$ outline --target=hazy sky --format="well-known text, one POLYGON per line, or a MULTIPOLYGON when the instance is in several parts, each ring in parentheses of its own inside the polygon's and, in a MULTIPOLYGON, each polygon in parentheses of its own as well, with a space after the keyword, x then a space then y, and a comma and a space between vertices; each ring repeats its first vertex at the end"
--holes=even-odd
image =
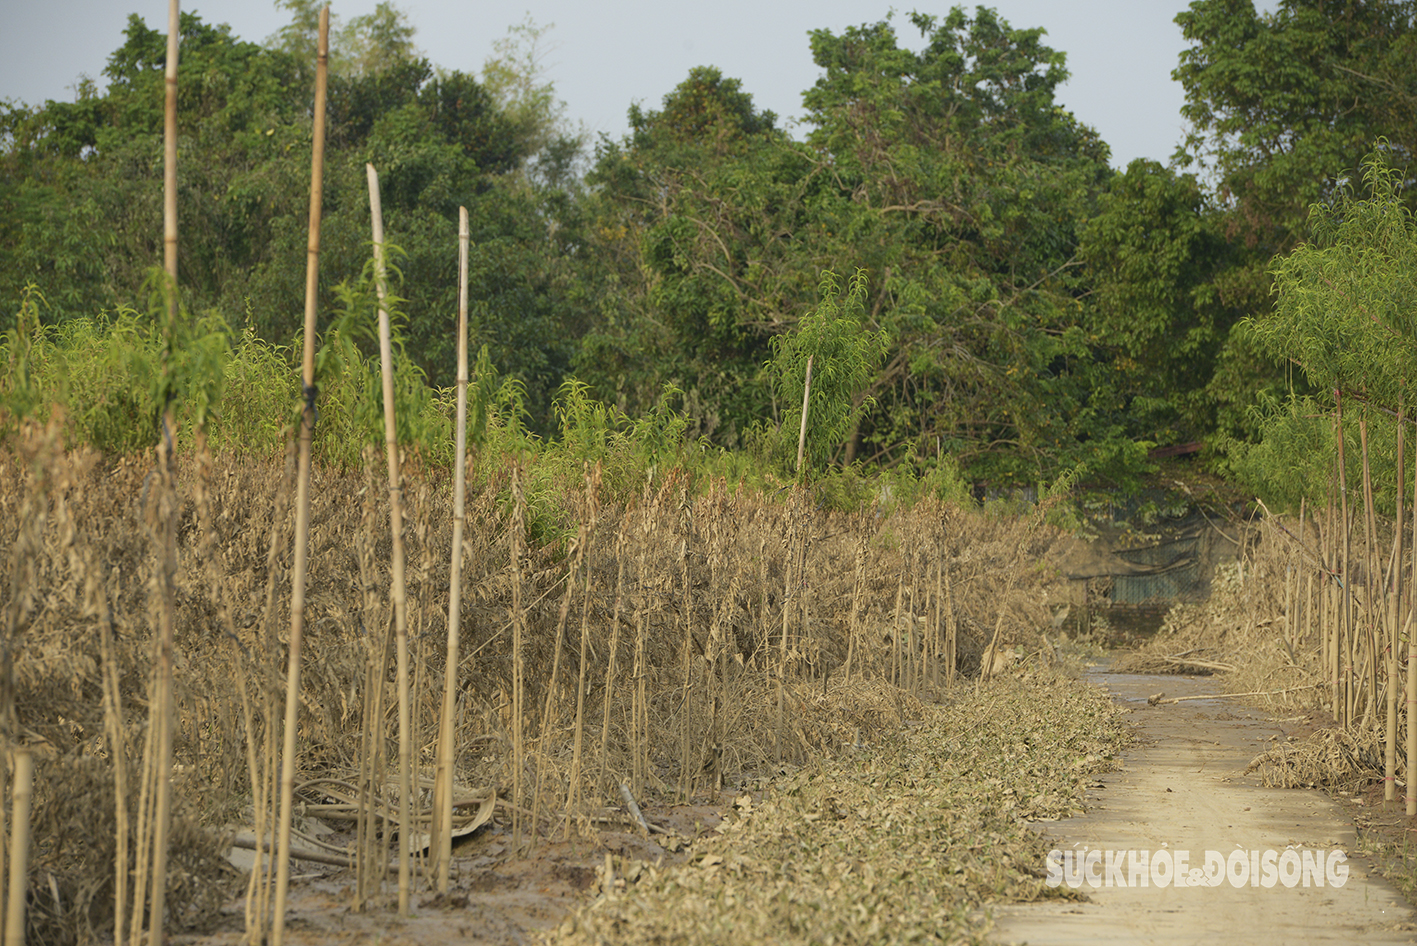
MULTIPOLYGON (((807 40, 808 31, 879 21, 891 10, 891 0, 720 0, 716 2, 669 0, 523 0, 517 3, 491 3, 478 0, 396 0, 418 31, 414 41, 436 66, 476 73, 497 39, 528 14, 539 24, 554 23, 545 64, 572 119, 616 137, 627 131, 625 114, 632 101, 654 107, 697 65, 711 65, 740 80, 760 108, 769 108, 785 119, 802 115, 801 94, 817 77, 807 40)), ((992 4, 1015 28, 1043 26, 1049 46, 1066 52, 1072 78, 1059 93, 1060 102, 1097 130, 1112 148, 1113 164, 1121 168, 1138 156, 1167 161, 1183 135, 1181 87, 1169 77, 1184 43, 1173 18, 1186 4, 1180 0, 999 0, 992 4)), ((165 31, 167 5, 160 0, 0 0, 0 97, 31 103, 71 99, 80 74, 99 80, 108 55, 120 45, 128 13, 139 13, 151 27, 165 31)), ((209 22, 228 23, 242 40, 262 41, 290 19, 267 0, 194 0, 185 7, 209 22)), ((372 11, 376 0, 335 0, 331 11, 344 19, 372 11)), ((898 13, 897 30, 904 44, 917 46, 918 32, 898 13)), ((950 3, 920 3, 896 8, 944 15, 950 3)), ((1256 4, 1272 10, 1276 0, 1256 4)))

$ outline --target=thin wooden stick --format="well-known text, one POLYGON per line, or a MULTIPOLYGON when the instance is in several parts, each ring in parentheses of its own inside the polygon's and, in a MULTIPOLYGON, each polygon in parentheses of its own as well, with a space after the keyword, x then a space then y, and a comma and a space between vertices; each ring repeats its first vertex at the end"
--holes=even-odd
POLYGON ((315 374, 315 339, 317 327, 319 254, 322 206, 329 6, 320 9, 312 149, 312 169, 308 223, 302 374, 304 401, 298 446, 296 518, 295 524, 287 681, 277 839, 277 871, 271 935, 272 946, 282 946, 291 854, 290 828, 293 811, 293 789, 297 759, 298 714, 300 703, 301 654, 306 593, 310 507, 310 477, 317 394, 315 374))
POLYGON ((808 419, 809 400, 814 354, 809 356, 806 366, 799 438, 796 468, 798 480, 800 481, 803 467, 808 419))
POLYGON ((1388 639, 1386 667, 1387 671, 1385 749, 1385 801, 1394 801, 1396 796, 1395 782, 1397 747, 1397 692, 1399 677, 1398 651, 1400 646, 1399 617, 1401 594, 1402 519, 1405 478, 1404 433, 1405 403, 1399 396, 1397 444, 1397 479, 1393 561, 1389 586, 1387 613, 1388 617, 1388 639))
MULTIPOLYGON (((170 403, 163 405, 163 442, 159 449, 159 494, 167 503, 159 499, 154 521, 165 516, 169 521, 158 526, 162 547, 159 568, 159 635, 156 666, 156 699, 152 709, 156 722, 156 779, 154 799, 152 882, 148 935, 149 946, 160 946, 163 940, 168 842, 170 827, 170 780, 174 721, 173 670, 174 628, 173 578, 176 571, 173 496, 173 456, 175 433, 170 403)), ((175 326, 178 312, 177 275, 178 220, 177 212, 177 80, 180 33, 180 0, 170 0, 165 80, 164 185, 164 260, 170 333, 175 326)))
MULTIPOLYGON (((585 714, 586 678, 590 607, 592 598, 591 575, 587 564, 586 585, 582 608, 572 762, 568 788, 565 824, 565 839, 570 840, 572 819, 579 808, 585 714)), ((594 536, 598 519, 600 469, 598 461, 596 466, 585 470, 585 480, 588 507, 587 543, 594 536)))
POLYGON ((1354 683, 1353 672, 1354 664, 1351 604, 1352 590, 1350 521, 1346 481, 1346 456, 1341 395, 1335 390, 1336 402, 1337 454, 1341 525, 1341 571, 1343 578, 1339 618, 1340 644, 1340 657, 1344 662, 1342 686, 1344 693, 1341 703, 1340 725, 1346 728, 1352 721, 1354 710, 1354 683))
POLYGON ((437 891, 447 893, 450 881, 453 765, 454 761, 454 714, 458 674, 460 641, 462 548, 465 519, 467 390, 468 384, 467 327, 468 261, 470 240, 467 208, 459 207, 459 274, 458 293, 457 396, 453 533, 450 566, 449 610, 443 696, 438 743, 438 764, 435 790, 433 835, 435 848, 434 869, 437 891))
POLYGON ((30 816, 33 776, 33 755, 28 749, 16 749, 13 755, 12 803, 13 807, 8 886, 8 898, 5 919, 4 946, 23 946, 25 937, 25 909, 28 880, 28 861, 30 841, 30 816))
POLYGON ((392 550, 391 570, 392 574, 391 591, 395 617, 399 740, 399 830, 400 846, 398 892, 398 912, 408 914, 410 896, 412 761, 408 664, 408 642, 402 490, 400 463, 396 440, 395 394, 390 321, 386 306, 387 290, 383 229, 378 175, 371 163, 366 168, 369 188, 374 250, 376 289, 379 301, 378 312, 386 453, 388 472, 392 550))
MULTIPOLYGON (((1405 813, 1409 818, 1417 814, 1417 780, 1414 776, 1414 768, 1417 764, 1417 634, 1411 634, 1412 619, 1417 608, 1417 475, 1414 475, 1414 488, 1412 506, 1412 535, 1413 563, 1412 586, 1414 597, 1414 611, 1410 611, 1407 624, 1409 636, 1405 697, 1407 724, 1405 752, 1406 762, 1405 813)), ((1398 487, 1400 493, 1404 488, 1405 484, 1400 482, 1398 487)))
POLYGON ((1322 687, 1324 682, 1318 682, 1278 690, 1266 691, 1252 691, 1240 693, 1225 693, 1168 698, 1156 697, 1148 699, 1148 703, 1152 705, 1159 705, 1177 703, 1187 701, 1234 698, 1256 696, 1274 696, 1322 687))

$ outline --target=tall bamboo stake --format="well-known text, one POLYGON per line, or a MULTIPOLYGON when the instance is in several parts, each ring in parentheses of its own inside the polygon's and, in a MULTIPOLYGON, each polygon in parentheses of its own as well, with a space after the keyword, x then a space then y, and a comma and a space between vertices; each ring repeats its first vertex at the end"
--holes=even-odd
MULTIPOLYGON (((524 660, 525 614, 522 598, 522 558, 525 547, 525 498, 521 478, 520 461, 513 464, 511 475, 511 488, 513 499, 510 551, 512 587, 512 606, 511 610, 513 661, 512 724, 513 771, 512 776, 512 800, 517 807, 513 809, 513 851, 521 855, 521 809, 524 803, 522 788, 524 761, 524 683, 525 673, 524 660)), ((534 822, 530 830, 537 831, 534 822)))
POLYGON ((319 14, 316 81, 312 137, 312 171, 308 222, 302 375, 304 402, 300 431, 297 466, 297 494, 287 679, 277 844, 277 874, 273 905, 272 946, 282 946, 290 861, 290 836, 296 763, 302 639, 305 602, 310 500, 309 487, 317 392, 315 384, 315 340, 317 324, 320 232, 322 208, 329 10, 327 5, 319 14))
POLYGON ((4 946, 23 946, 25 935, 25 905, 28 882, 28 859, 30 842, 30 815, 33 775, 33 756, 29 749, 16 749, 13 755, 12 803, 13 807, 8 898, 5 917, 4 946))
POLYGON ((796 468, 797 476, 800 482, 804 458, 808 419, 809 399, 814 355, 809 355, 805 372, 804 388, 799 435, 799 443, 796 468))
POLYGON ((861 604, 864 592, 867 535, 865 524, 859 524, 854 562, 850 617, 848 625, 848 637, 844 676, 847 683, 851 682, 861 608, 861 604))
POLYGON ((1402 521, 1405 480, 1404 457, 1405 439, 1404 431, 1405 407, 1403 399, 1399 397, 1397 429, 1397 478, 1393 566, 1388 599, 1387 693, 1386 708, 1385 801, 1395 801, 1396 751, 1397 727, 1398 649, 1400 645, 1399 618, 1401 597, 1402 521))
POLYGON ((467 341, 467 312, 469 233, 468 213, 465 207, 459 207, 459 276, 458 293, 457 396, 453 533, 450 568, 449 612, 443 700, 438 741, 438 764, 435 787, 433 836, 435 840, 434 872, 438 891, 446 893, 450 882, 452 800, 454 753, 453 736, 454 714, 459 663, 461 600, 461 565, 465 510, 466 421, 468 374, 467 341))
MULTIPOLYGON (((169 520, 159 531, 163 547, 159 567, 159 636, 156 667, 156 775, 153 828, 153 886, 150 904, 148 937, 150 946, 160 946, 163 939, 169 828, 174 703, 173 688, 173 653, 174 641, 172 583, 175 572, 175 523, 170 521, 174 511, 159 504, 157 516, 166 516, 169 520)), ((167 280, 167 301, 169 312, 169 332, 175 326, 178 310, 177 281, 177 78, 180 31, 179 0, 170 0, 165 80, 164 183, 164 264, 167 280)), ((160 493, 171 502, 175 430, 170 402, 163 407, 163 442, 159 449, 160 493)))
POLYGON ((102 604, 100 624, 100 642, 103 676, 105 729, 109 743, 109 756, 113 763, 115 779, 115 839, 114 946, 125 946, 125 926, 128 904, 129 861, 128 774, 127 748, 124 740, 121 692, 113 638, 113 620, 105 599, 102 604))
MULTIPOLYGON (((543 778, 547 753, 545 743, 548 736, 560 728, 553 720, 553 704, 557 695, 561 653, 571 606, 589 538, 586 522, 584 518, 579 526, 566 576, 566 586, 558 616, 551 670, 545 690, 545 698, 540 720, 541 745, 537 754, 536 780, 532 798, 532 821, 533 827, 539 823, 543 778)), ((539 836, 534 830, 531 844, 533 849, 539 836)))
POLYGON ((1346 727, 1352 720, 1354 705, 1354 661, 1351 604, 1352 576, 1350 567, 1351 553, 1350 521, 1346 482, 1346 458, 1341 393, 1335 390, 1336 404, 1337 458, 1338 469, 1341 527, 1341 565, 1342 587, 1339 613, 1340 657, 1344 662, 1342 687, 1345 692, 1341 707, 1340 724, 1346 727))
POLYGON ((1364 644, 1365 651, 1372 656, 1368 663, 1369 673, 1366 679, 1367 691, 1364 719, 1368 719, 1378 696, 1378 672, 1381 650, 1380 643, 1387 637, 1386 628, 1380 628, 1381 567, 1377 557, 1376 520, 1374 508, 1367 429, 1367 410, 1365 406, 1359 424, 1362 459, 1362 480, 1364 504, 1365 558, 1364 644))
MULTIPOLYGON (((1417 614, 1417 475, 1414 475, 1414 488, 1412 506, 1412 535, 1413 565, 1412 588, 1414 596, 1413 611, 1409 613, 1407 632, 1409 637, 1405 695, 1407 724, 1405 754, 1406 761, 1405 812, 1409 818, 1417 814, 1417 776, 1413 773, 1417 764, 1417 634, 1412 626, 1412 617, 1417 614)), ((1399 481, 1399 493, 1406 485, 1399 481)))
POLYGON ((1335 493, 1335 478, 1331 477, 1329 487, 1323 539, 1323 561, 1327 573, 1322 584, 1324 599, 1323 613, 1326 678, 1329 682, 1329 697, 1331 713, 1336 721, 1341 721, 1338 658, 1338 623, 1336 609, 1337 592, 1333 577, 1336 572, 1336 550, 1337 540, 1333 525, 1336 500, 1335 493))
POLYGON ((613 697, 616 691, 616 681, 621 614, 624 598, 624 549, 626 537, 625 527, 629 517, 627 513, 622 515, 616 537, 615 556, 617 574, 605 682, 603 691, 602 724, 600 744, 600 764, 595 791, 599 795, 605 782, 608 765, 609 733, 613 697))
POLYGON ((632 757, 631 787, 635 795, 642 795, 647 769, 648 752, 647 663, 646 651, 648 632, 648 597, 644 591, 649 587, 648 547, 658 507, 658 500, 652 501, 650 488, 647 482, 642 510, 640 547, 637 557, 638 584, 641 592, 635 603, 635 640, 631 678, 633 682, 631 739, 632 757))
MULTIPOLYGON (((581 764, 585 717, 586 675, 591 597, 591 577, 588 567, 582 610, 572 762, 568 789, 565 824, 565 839, 569 840, 573 816, 580 806, 581 764)), ((588 509, 587 540, 595 534, 598 519, 598 491, 600 475, 599 463, 593 468, 587 468, 585 475, 588 509)))
POLYGON ((408 667, 408 641, 401 472, 396 439, 396 416, 390 321, 385 302, 387 295, 384 238, 378 177, 372 163, 366 166, 370 197, 378 313, 386 452, 388 471, 392 549, 391 563, 392 579, 391 595, 395 614, 399 733, 399 810, 398 911, 407 915, 409 908, 411 852, 413 828, 411 813, 412 779, 412 756, 408 667))
MULTIPOLYGON (((680 579, 683 590, 684 634, 682 649, 682 683, 681 712, 680 777, 675 800, 681 799, 687 804, 691 793, 692 769, 691 760, 691 727, 695 718, 692 689, 693 617, 693 600, 688 555, 688 532, 692 519, 685 516, 685 536, 680 540, 679 549, 680 579)), ((681 508, 687 510, 690 502, 686 490, 681 490, 681 508)))
MULTIPOLYGON (((793 566, 795 562, 795 521, 799 498, 798 487, 794 486, 788 501, 786 534, 783 555, 782 633, 780 643, 776 685, 777 706, 776 727, 776 760, 782 762, 786 735, 785 680, 788 661, 790 625, 794 588, 793 566)), ((802 449, 799 441, 799 468, 798 473, 800 486, 800 461, 802 449)), ((805 436, 805 411, 802 432, 805 436)), ((810 378, 810 357, 807 371, 810 378)))
MULTIPOLYGON (((164 268, 174 290, 176 285, 178 257, 177 212, 177 77, 180 34, 180 17, 179 0, 169 0, 169 28, 165 76, 164 182, 164 268)), ((177 304, 175 292, 169 298, 170 314, 175 317, 177 304)))

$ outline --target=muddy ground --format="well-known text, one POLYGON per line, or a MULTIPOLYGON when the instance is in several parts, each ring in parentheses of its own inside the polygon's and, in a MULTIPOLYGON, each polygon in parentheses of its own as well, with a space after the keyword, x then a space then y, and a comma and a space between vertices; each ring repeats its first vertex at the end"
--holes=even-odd
MULTIPOLYGON (((1348 878, 1342 887, 1253 887, 1081 888, 1082 900, 1066 893, 1023 904, 987 902, 970 911, 968 939, 1041 944, 1232 941, 1238 935, 1251 942, 1417 943, 1417 914, 1360 852, 1353 815, 1383 823, 1395 820, 1371 799, 1333 797, 1314 791, 1263 788, 1245 768, 1257 753, 1277 742, 1299 738, 1316 722, 1307 716, 1276 720, 1228 700, 1196 700, 1150 705, 1147 697, 1188 697, 1216 692, 1216 682, 1207 678, 1109 674, 1092 668, 1084 678, 1124 705, 1138 737, 1115 771, 1088 776, 1087 814, 1033 825, 1059 849, 1185 849, 1193 852, 1191 866, 1201 866, 1202 852, 1294 848, 1345 852, 1348 878)), ((645 813, 654 831, 648 838, 628 823, 604 823, 597 834, 572 841, 541 841, 528 856, 513 856, 509 826, 502 818, 457 846, 453 890, 448 896, 419 891, 410 917, 396 917, 391 896, 362 914, 350 910, 352 879, 348 871, 311 865, 297 869, 286 941, 305 945, 378 941, 389 944, 446 942, 504 944, 540 941, 573 926, 572 913, 622 898, 648 864, 662 871, 706 861, 694 840, 713 835, 723 818, 740 819, 773 792, 727 790, 715 804, 650 808, 645 813)), ((207 936, 174 938, 173 942, 219 946, 241 942, 242 903, 232 903, 223 928, 207 936)))

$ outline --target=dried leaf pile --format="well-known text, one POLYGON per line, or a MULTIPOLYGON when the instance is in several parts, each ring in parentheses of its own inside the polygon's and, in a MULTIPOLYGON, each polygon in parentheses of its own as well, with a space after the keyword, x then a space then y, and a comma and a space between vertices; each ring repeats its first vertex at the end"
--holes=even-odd
POLYGON ((1041 882, 1048 843, 1023 823, 1077 814, 1089 774, 1110 769, 1126 738, 1119 710, 1094 689, 1050 670, 1030 670, 955 694, 943 704, 920 706, 921 718, 852 755, 796 769, 773 781, 759 802, 745 792, 733 818, 695 845, 692 862, 680 867, 632 871, 633 879, 603 882, 604 894, 564 923, 552 940, 559 943, 828 943, 983 942, 989 925, 982 909, 993 903, 1070 895, 1041 882))

